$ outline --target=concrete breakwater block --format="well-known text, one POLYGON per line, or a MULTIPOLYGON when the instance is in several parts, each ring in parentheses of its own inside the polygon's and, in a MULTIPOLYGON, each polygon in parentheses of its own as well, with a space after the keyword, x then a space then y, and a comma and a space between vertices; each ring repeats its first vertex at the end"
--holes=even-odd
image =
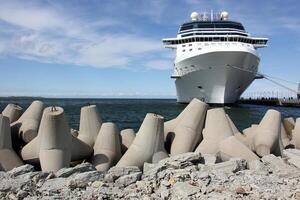
POLYGON ((284 127, 283 123, 281 123, 281 127, 280 136, 284 149, 285 148, 290 145, 290 139, 284 127))
POLYGON ((23 110, 21 107, 15 104, 8 104, 2 112, 2 115, 8 117, 10 121, 10 123, 12 123, 18 120, 22 114, 23 110))
POLYGON ((22 161, 14 151, 12 148, 11 133, 10 126, 10 122, 9 118, 0 114, 0 171, 8 171, 16 167, 23 165, 23 163, 22 161))
POLYGON ((100 131, 96 139, 96 141, 94 147, 94 154, 92 158, 92 163, 96 168, 99 171, 106 171, 111 167, 115 165, 118 162, 122 155, 121 153, 120 134, 118 127, 113 123, 109 122, 107 123, 103 123, 101 127, 100 131))
POLYGON ((227 161, 231 159, 232 158, 240 158, 244 159, 248 161, 257 160, 259 160, 259 157, 254 153, 245 145, 241 142, 235 137, 233 136, 231 136, 227 138, 220 142, 220 146, 219 147, 220 151, 219 153, 222 160, 223 161, 227 161))
POLYGON ((164 151, 165 153, 163 140, 164 134, 163 136, 164 124, 164 118, 158 114, 148 113, 145 118, 134 140, 126 152, 119 161, 116 166, 118 167, 135 166, 142 168, 145 162, 151 163, 153 155, 157 152, 164 151))
POLYGON ((292 134, 293 130, 295 127, 295 122, 294 118, 290 117, 286 118, 284 118, 283 123, 283 125, 289 138, 292 139, 293 135, 292 134))
POLYGON ((120 134, 121 136, 121 150, 122 154, 124 154, 130 146, 135 138, 135 133, 133 129, 125 129, 123 130, 122 130, 120 134))
POLYGON ((43 112, 44 107, 44 103, 40 101, 33 101, 32 103, 18 120, 11 124, 13 140, 17 139, 21 139, 26 143, 30 142, 31 140, 37 136, 38 130, 43 112))
POLYGON ((202 131, 206 113, 208 106, 207 104, 197 99, 193 99, 187 106, 179 115, 177 118, 165 123, 166 127, 164 132, 164 136, 166 140, 166 145, 168 149, 170 146, 170 154, 175 155, 188 152, 193 151, 198 143, 202 140, 202 131))
POLYGON ((233 132, 229 122, 226 116, 225 111, 223 108, 215 108, 207 111, 207 113, 205 125, 205 130, 203 130, 203 139, 195 151, 195 152, 199 152, 205 154, 210 154, 215 155, 218 153, 219 149, 219 145, 221 141, 231 136, 233 136, 233 132))
POLYGON ((40 164, 40 153, 41 149, 44 149, 42 141, 43 139, 47 143, 47 141, 54 145, 57 143, 57 148, 66 149, 71 151, 71 161, 79 161, 87 158, 92 155, 93 149, 86 144, 75 137, 71 135, 70 130, 65 118, 63 109, 59 107, 49 107, 45 109, 42 121, 39 130, 37 137, 30 142, 22 148, 21 153, 22 159, 26 162, 32 164, 40 164), (52 110, 55 109, 56 111, 52 110), (42 138, 45 137, 46 139, 42 138))
POLYGON ((68 124, 65 118, 63 109, 59 107, 47 107, 44 111, 40 127, 40 143, 39 158, 42 170, 43 171, 51 171, 55 172, 62 168, 69 166, 71 159, 71 145, 72 139, 70 133, 70 129, 68 124))
POLYGON ((295 127, 293 131, 293 142, 295 146, 295 148, 300 149, 300 118, 297 118, 296 120, 295 127))
POLYGON ((282 152, 282 143, 280 135, 281 129, 281 115, 278 111, 271 109, 269 109, 266 113, 261 121, 257 127, 254 139, 254 144, 256 153, 260 156, 268 155, 268 154, 272 153, 277 156, 281 156, 282 152))
POLYGON ((102 120, 98 111, 96 105, 89 105, 81 108, 80 119, 80 124, 78 138, 79 139, 87 144, 92 148, 93 148, 95 142, 101 126, 102 124, 102 120))

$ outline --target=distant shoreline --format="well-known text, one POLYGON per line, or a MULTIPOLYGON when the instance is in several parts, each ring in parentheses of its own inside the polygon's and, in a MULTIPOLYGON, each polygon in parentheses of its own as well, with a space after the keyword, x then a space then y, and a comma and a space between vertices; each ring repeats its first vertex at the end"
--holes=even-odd
POLYGON ((150 99, 148 100, 157 99, 175 100, 176 100, 176 97, 51 97, 33 96, 0 96, 0 99, 131 99, 135 100, 142 99, 150 99))

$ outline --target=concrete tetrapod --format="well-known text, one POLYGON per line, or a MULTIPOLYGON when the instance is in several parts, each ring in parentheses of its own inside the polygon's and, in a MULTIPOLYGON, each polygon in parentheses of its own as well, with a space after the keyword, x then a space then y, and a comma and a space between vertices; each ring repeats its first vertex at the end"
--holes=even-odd
POLYGON ((226 116, 225 112, 223 108, 215 108, 207 111, 207 113, 205 125, 205 129, 203 132, 203 139, 195 151, 195 152, 199 152, 203 154, 211 154, 215 155, 218 153, 219 149, 219 143, 223 140, 233 135, 233 132, 229 122, 226 116))
POLYGON ((280 135, 281 129, 281 115, 278 111, 271 109, 269 109, 266 113, 256 129, 256 133, 254 139, 254 145, 256 153, 260 156, 264 156, 269 154, 272 153, 275 155, 279 156, 280 155, 277 155, 282 153, 278 153, 279 146, 280 144, 279 140, 281 141, 280 135))
MULTIPOLYGON (((38 164, 40 163, 39 156, 41 141, 42 132, 41 128, 41 126, 38 134, 36 138, 35 138, 23 147, 21 151, 21 155, 23 160, 27 163, 34 164, 38 164)), ((69 128, 68 135, 68 139, 70 136, 71 140, 71 144, 67 146, 71 148, 71 161, 80 161, 87 158, 91 156, 93 152, 93 149, 89 147, 89 146, 72 135, 71 136, 70 129, 69 128)), ((63 108, 57 108, 60 110, 63 108)))
POLYGON ((257 160, 259 160, 259 157, 254 153, 245 145, 233 136, 231 136, 221 141, 220 144, 219 149, 220 147, 220 152, 221 160, 223 161, 227 161, 231 159, 229 158, 240 158, 244 159, 248 161, 257 160))
POLYGON ((281 131, 280 135, 284 148, 290 145, 290 140, 284 127, 283 123, 281 123, 281 131))
POLYGON ((173 141, 171 145, 170 152, 171 155, 175 155, 179 154, 193 151, 198 143, 202 140, 202 131, 206 113, 207 111, 208 105, 205 103, 197 99, 193 99, 189 104, 184 110, 178 120, 175 128, 174 131, 175 136, 173 141))
POLYGON ((8 117, 10 121, 10 123, 12 123, 19 119, 22 114, 23 110, 21 107, 15 104, 8 104, 5 108, 2 113, 4 117, 5 116, 8 117))
POLYGON ((99 171, 106 171, 111 167, 115 165, 118 162, 122 155, 121 152, 120 135, 119 130, 116 124, 112 123, 108 122, 110 123, 103 123, 101 127, 100 131, 97 137, 94 147, 94 155, 92 158, 92 163, 96 168, 99 171))
POLYGON ((136 166, 142 169, 145 161, 151 163, 153 155, 158 152, 164 151, 163 138, 164 122, 164 118, 158 114, 148 113, 145 118, 133 142, 129 148, 116 165, 117 167, 136 166))
POLYGON ((80 121, 79 133, 78 138, 79 139, 87 144, 92 148, 93 148, 95 141, 99 132, 100 128, 102 124, 102 120, 98 112, 96 105, 88 105, 90 106, 85 106, 81 108, 80 121))
POLYGON ((247 128, 243 130, 243 134, 241 134, 241 136, 239 136, 235 135, 235 137, 246 145, 251 151, 255 151, 254 140, 255 135, 256 133, 256 129, 258 125, 256 124, 252 124, 251 127, 247 128), (244 137, 241 137, 242 135, 244 137))
POLYGON ((122 130, 120 134, 121 136, 121 150, 122 154, 124 154, 130 146, 135 138, 135 133, 133 129, 125 129, 123 130, 122 130))
POLYGON ((39 101, 33 101, 32 103, 18 120, 11 124, 13 140, 20 138, 25 142, 27 143, 37 136, 39 126, 40 122, 43 112, 44 106, 43 102, 39 101))
POLYGON ((18 167, 22 165, 23 165, 23 162, 22 161, 14 151, 12 148, 10 124, 10 122, 9 118, 0 114, 0 171, 8 171, 14 168, 14 167, 18 167))
POLYGON ((294 118, 290 117, 288 118, 284 118, 283 123, 284 127, 289 138, 291 140, 293 136, 292 133, 295 126, 295 122, 294 118))
POLYGON ((295 146, 296 149, 300 149, 300 118, 297 118, 296 120, 295 127, 293 133, 293 142, 295 146))
POLYGON ((71 145, 72 139, 69 126, 65 118, 64 114, 64 110, 60 107, 49 107, 44 110, 41 122, 40 129, 40 145, 39 158, 42 170, 48 172, 50 171, 55 172, 62 168, 70 166, 71 156, 71 145))

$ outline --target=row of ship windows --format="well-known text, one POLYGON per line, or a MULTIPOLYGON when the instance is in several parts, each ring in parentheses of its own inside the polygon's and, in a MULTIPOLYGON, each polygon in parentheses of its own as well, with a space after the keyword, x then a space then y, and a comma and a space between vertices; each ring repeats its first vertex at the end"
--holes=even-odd
POLYGON ((192 38, 186 38, 188 39, 175 40, 167 41, 164 43, 172 45, 177 44, 181 44, 193 42, 206 42, 211 41, 220 42, 228 42, 226 41, 233 42, 239 42, 253 44, 263 44, 263 45, 267 43, 267 40, 263 39, 254 39, 239 37, 196 37, 192 38))
MULTIPOLYGON (((205 42, 205 46, 208 46, 210 44, 206 43, 205 42)), ((187 49, 183 49, 182 52, 185 52, 186 50, 187 49)), ((211 43, 211 45, 215 45, 216 43, 211 43)), ((237 43, 232 43, 233 45, 237 45, 237 43)), ((193 45, 191 44, 187 45, 190 47, 193 45)), ((186 47, 186 45, 182 45, 182 47, 186 47)), ((198 50, 202 50, 202 48, 198 48, 198 50)), ((189 51, 192 51, 194 49, 189 49, 189 51)), ((248 47, 252 47, 248 44, 247 45, 248 47)), ((220 45, 222 45, 222 43, 218 43, 220 45)), ((229 45, 229 43, 226 43, 226 45, 229 45)), ((244 46, 244 44, 240 44, 243 46, 244 46)))

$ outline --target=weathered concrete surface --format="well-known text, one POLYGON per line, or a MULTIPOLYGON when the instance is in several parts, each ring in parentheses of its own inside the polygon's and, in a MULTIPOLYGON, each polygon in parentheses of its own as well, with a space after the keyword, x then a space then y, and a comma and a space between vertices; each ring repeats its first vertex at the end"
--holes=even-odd
POLYGON ((39 101, 33 101, 32 103, 26 110, 18 120, 11 124, 12 131, 12 135, 14 140, 21 139, 25 142, 27 143, 34 139, 37 135, 41 119, 43 112, 44 106, 43 102, 39 101))
POLYGON ((193 99, 189 104, 182 112, 182 113, 178 118, 177 123, 174 129, 174 138, 171 145, 170 152, 171 155, 175 155, 179 154, 193 151, 198 143, 202 140, 202 134, 201 134, 203 127, 207 109, 209 105, 197 99, 193 99))
MULTIPOLYGON (((48 172, 55 172, 62 168, 70 166, 71 156, 72 140, 72 136, 70 133, 70 129, 65 117, 63 108, 59 107, 47 107, 44 111, 39 131, 39 158, 42 170, 48 172)), ((33 152, 36 149, 32 149, 33 152)))
POLYGON ((133 142, 129 148, 119 161, 116 166, 119 167, 133 166, 137 166, 141 168, 143 167, 144 162, 151 162, 153 155, 157 152, 161 151, 165 151, 163 142, 164 118, 158 114, 148 113, 145 118, 133 142))
POLYGON ((227 138, 220 142, 220 147, 219 145, 221 159, 224 161, 230 160, 231 158, 235 158, 235 157, 244 159, 248 161, 254 160, 258 160, 259 158, 256 154, 252 152, 249 148, 237 139, 236 138, 235 136, 231 136, 227 138))
POLYGON ((120 134, 118 127, 113 123, 103 123, 101 127, 100 131, 97 137, 94 147, 94 154, 92 158, 92 164, 100 171, 106 171, 111 167, 115 165, 118 162, 122 155, 121 153, 120 134))
POLYGON ((120 132, 121 138, 121 148, 122 154, 124 154, 130 146, 135 138, 135 133, 133 129, 125 129, 120 132))
POLYGON ((225 112, 223 108, 215 108, 207 111, 207 114, 205 124, 205 128, 203 131, 203 139, 195 151, 196 152, 200 152, 204 154, 217 154, 219 150, 219 146, 220 142, 228 137, 233 136, 233 132, 230 124, 226 116, 225 112))
POLYGON ((15 104, 8 104, 2 112, 2 115, 8 117, 10 121, 10 123, 12 123, 18 120, 22 114, 23 113, 23 109, 19 106, 15 104))
POLYGON ((93 147, 95 142, 101 126, 102 124, 102 120, 98 111, 96 105, 88 105, 90 106, 85 106, 81 108, 80 121, 80 125, 79 130, 78 139, 84 142, 90 146, 92 149, 93 147))
MULTIPOLYGON (((137 167, 114 167, 106 172, 98 172, 90 163, 84 163, 72 168, 63 168, 54 174, 35 171, 33 166, 25 165, 14 169, 8 172, 0 172, 0 198, 3 199, 295 199, 299 198, 300 192, 300 169, 295 166, 284 159, 271 155, 264 156, 261 160, 257 160, 251 161, 251 164, 241 159, 232 159, 226 162, 205 164, 204 159, 199 153, 184 153, 162 160, 156 164, 144 164, 149 166, 144 168, 144 173, 137 167), (247 165, 252 166, 249 170, 247 165)), ((283 151, 286 158, 291 158, 300 154, 300 150, 292 149, 283 151)))
POLYGON ((286 118, 284 118, 283 123, 285 129, 287 134, 288 135, 291 140, 292 138, 292 132, 295 126, 295 122, 294 118, 290 117, 286 118))
POLYGON ((266 113, 256 129, 256 133, 254 139, 254 144, 256 153, 260 156, 263 156, 267 155, 271 153, 275 153, 276 155, 280 155, 282 154, 282 150, 281 143, 282 143, 280 135, 281 133, 281 115, 278 111, 270 109, 266 112, 266 113))
POLYGON ((0 114, 0 170, 7 171, 13 169, 14 167, 18 167, 24 164, 23 163, 23 162, 15 152, 12 148, 11 133, 10 126, 10 122, 9 118, 0 114))

